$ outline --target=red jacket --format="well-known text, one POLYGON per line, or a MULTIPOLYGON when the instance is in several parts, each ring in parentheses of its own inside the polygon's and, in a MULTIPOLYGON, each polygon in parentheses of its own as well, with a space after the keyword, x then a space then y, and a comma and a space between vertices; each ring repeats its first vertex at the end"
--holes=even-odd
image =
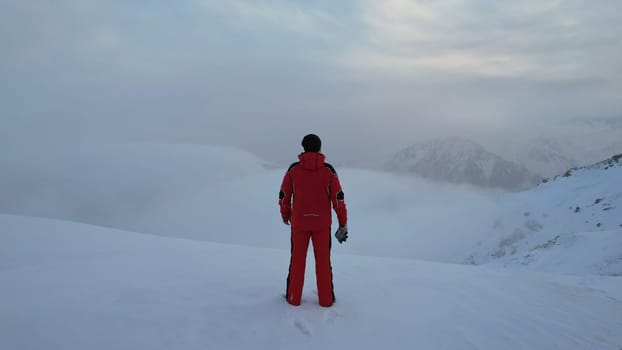
POLYGON ((347 224, 347 211, 341 186, 336 172, 330 164, 324 162, 325 157, 322 153, 306 152, 299 155, 299 161, 291 165, 284 177, 279 195, 279 202, 282 220, 291 220, 293 230, 316 230, 329 228, 332 220, 331 209, 331 204, 337 215, 339 224, 347 224))

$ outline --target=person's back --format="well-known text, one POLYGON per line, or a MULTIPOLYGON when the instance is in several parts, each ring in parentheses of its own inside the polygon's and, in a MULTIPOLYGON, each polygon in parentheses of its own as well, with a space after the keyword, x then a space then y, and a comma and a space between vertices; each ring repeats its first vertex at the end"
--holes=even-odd
POLYGON ((307 152, 299 156, 300 161, 290 168, 289 175, 295 194, 293 198, 293 209, 292 226, 294 230, 315 230, 330 227, 331 222, 331 203, 328 191, 333 181, 334 171, 331 171, 332 167, 324 162, 324 157, 321 153, 307 152))
POLYGON ((340 226, 338 233, 338 238, 341 244, 347 237, 347 211, 341 186, 334 168, 329 164, 324 162, 325 156, 320 153, 321 141, 316 135, 306 135, 302 144, 305 150, 299 157, 299 161, 291 165, 284 177, 279 196, 279 202, 282 218, 285 223, 292 226, 291 238, 292 246, 292 254, 287 285, 286 297, 288 302, 293 305, 299 305, 301 301, 308 244, 310 239, 313 243, 316 266, 316 273, 319 302, 321 306, 330 306, 334 301, 332 277, 332 268, 330 262, 330 250, 331 244, 330 229, 332 217, 331 212, 331 204, 337 215, 340 226))

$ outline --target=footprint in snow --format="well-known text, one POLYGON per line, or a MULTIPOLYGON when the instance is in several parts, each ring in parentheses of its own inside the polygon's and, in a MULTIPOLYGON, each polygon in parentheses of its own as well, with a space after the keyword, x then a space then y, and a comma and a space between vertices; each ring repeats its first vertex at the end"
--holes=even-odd
POLYGON ((297 320, 294 320, 294 326, 303 334, 307 336, 311 336, 312 334, 311 330, 307 322, 303 320, 299 319, 295 319, 297 320))
POLYGON ((342 314, 341 314, 333 309, 329 309, 329 310, 324 311, 323 316, 323 322, 326 324, 334 324, 337 318, 342 317, 342 314))

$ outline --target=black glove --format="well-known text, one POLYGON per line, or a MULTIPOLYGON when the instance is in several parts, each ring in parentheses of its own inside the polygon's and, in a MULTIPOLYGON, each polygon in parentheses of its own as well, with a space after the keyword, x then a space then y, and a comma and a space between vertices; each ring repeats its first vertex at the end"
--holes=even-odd
POLYGON ((336 238, 340 244, 346 241, 348 237, 348 232, 347 225, 339 225, 339 227, 336 232, 335 235, 336 238))

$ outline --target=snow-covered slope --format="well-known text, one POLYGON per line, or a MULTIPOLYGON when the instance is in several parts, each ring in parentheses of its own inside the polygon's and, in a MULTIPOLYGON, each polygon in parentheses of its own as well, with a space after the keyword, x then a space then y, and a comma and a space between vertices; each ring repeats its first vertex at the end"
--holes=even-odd
POLYGON ((81 224, 41 219, 0 215, 0 348, 14 350, 155 349, 398 349, 619 349, 622 343, 622 282, 621 278, 559 276, 508 270, 500 271, 488 268, 340 255, 338 245, 334 247, 333 267, 337 301, 329 310, 319 307, 313 292, 314 278, 310 265, 302 307, 290 307, 280 296, 284 287, 289 252, 166 238, 124 232, 81 224))
POLYGON ((397 153, 387 165, 388 170, 412 173, 435 180, 469 184, 483 187, 498 188, 513 190, 527 189, 538 182, 538 178, 521 165, 506 160, 488 151, 480 145, 469 140, 456 137, 450 138, 415 144, 397 153))
POLYGON ((588 167, 573 169, 530 191, 500 197, 496 206, 502 210, 486 234, 472 247, 473 253, 465 259, 465 262, 478 264, 487 263, 546 271, 578 274, 591 273, 622 276, 622 156, 619 155, 588 167))

